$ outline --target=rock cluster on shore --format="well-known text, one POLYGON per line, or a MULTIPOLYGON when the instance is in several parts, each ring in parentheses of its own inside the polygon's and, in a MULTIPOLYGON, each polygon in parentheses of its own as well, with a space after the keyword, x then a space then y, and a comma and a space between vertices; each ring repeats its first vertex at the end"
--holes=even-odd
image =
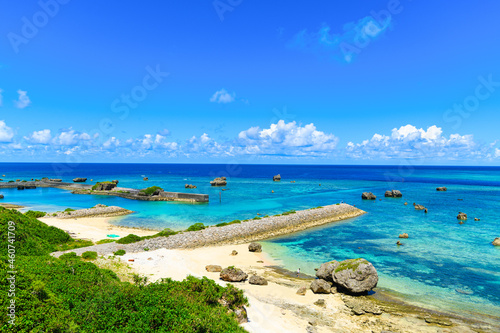
POLYGON ((327 294, 331 292, 332 285, 343 291, 352 294, 361 294, 370 291, 375 288, 378 282, 378 275, 376 270, 372 264, 364 259, 361 258, 345 260, 340 262, 336 261, 327 262, 322 264, 316 273, 317 279, 312 282, 310 288, 315 293, 322 293, 327 294))

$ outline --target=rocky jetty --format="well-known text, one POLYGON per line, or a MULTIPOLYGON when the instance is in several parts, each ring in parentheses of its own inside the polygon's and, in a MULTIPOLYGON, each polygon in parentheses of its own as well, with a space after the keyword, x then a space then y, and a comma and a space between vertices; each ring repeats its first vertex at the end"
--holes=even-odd
POLYGON ((74 177, 73 182, 77 183, 82 182, 86 182, 87 180, 87 178, 75 178, 74 177))
POLYGON ((467 214, 462 212, 459 212, 457 216, 457 219, 460 220, 467 220, 467 214))
POLYGON ((492 243, 494 246, 500 246, 500 237, 497 237, 497 239, 496 237, 492 243))
POLYGON ((349 293, 356 294, 366 293, 376 287, 378 282, 378 275, 376 269, 371 263, 364 259, 360 258, 356 259, 353 259, 342 261, 334 271, 333 276, 333 280, 336 285, 349 293))
POLYGON ((107 217, 127 215, 134 212, 117 206, 107 206, 99 204, 89 209, 70 210, 48 214, 43 218, 57 218, 62 219, 77 218, 100 217, 107 217))
POLYGON ((188 189, 196 189, 197 187, 197 186, 190 184, 185 184, 185 188, 188 189))
MULTIPOLYGON (((148 248, 152 250, 163 248, 167 249, 186 248, 194 248, 214 245, 243 244, 275 237, 292 233, 365 214, 365 212, 357 208, 347 204, 335 204, 320 208, 298 211, 292 214, 268 217, 257 220, 250 220, 239 223, 218 227, 212 226, 199 231, 185 232, 167 237, 159 237, 145 240, 135 243, 120 246, 129 253, 142 252, 144 248, 148 248)), ((91 247, 71 250, 78 254, 89 250, 96 251, 100 254, 108 254, 118 250, 117 244, 113 243, 96 245, 91 247)), ((58 256, 62 253, 58 251, 58 256)))
POLYGON ((261 244, 253 242, 252 243, 248 245, 250 246, 248 247, 250 252, 262 252, 262 248, 261 244))
POLYGON ((376 198, 376 196, 371 192, 363 192, 362 195, 362 199, 365 200, 375 200, 376 198))
POLYGON ((224 281, 231 282, 239 282, 244 281, 247 279, 248 275, 240 269, 233 267, 230 267, 223 269, 220 274, 220 278, 224 281))
POLYGON ((436 190, 439 191, 447 191, 447 188, 445 187, 437 187, 436 190))
POLYGON ((97 191, 110 191, 114 189, 117 185, 115 183, 111 182, 99 182, 93 186, 92 189, 92 190, 97 191))
POLYGON ((401 192, 398 190, 393 190, 389 191, 386 191, 385 193, 385 197, 401 198, 403 196, 401 192))
POLYGON ((273 177, 273 181, 281 181, 281 175, 279 174, 274 176, 273 177))
POLYGON ((212 181, 210 182, 211 186, 226 186, 227 184, 227 182, 226 177, 217 177, 212 181))

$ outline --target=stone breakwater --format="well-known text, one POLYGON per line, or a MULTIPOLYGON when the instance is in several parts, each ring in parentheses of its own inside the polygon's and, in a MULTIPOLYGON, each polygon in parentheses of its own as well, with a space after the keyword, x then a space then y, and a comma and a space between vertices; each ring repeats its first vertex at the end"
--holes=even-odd
MULTIPOLYGON (((123 248, 126 252, 141 252, 145 249, 154 250, 162 248, 169 249, 192 248, 210 246, 247 243, 276 237, 300 231, 314 227, 359 216, 367 212, 347 204, 338 204, 312 209, 299 211, 293 214, 269 217, 258 220, 251 220, 220 227, 213 226, 199 231, 185 232, 170 236, 153 238, 130 244, 106 243, 64 252, 73 252, 80 254, 86 251, 95 251, 102 255, 109 254, 123 248)), ((55 252, 54 256, 60 256, 63 252, 55 252)))
POLYGON ((127 215, 134 212, 117 206, 104 206, 98 205, 88 209, 83 209, 71 211, 65 211, 48 214, 43 218, 47 218, 70 219, 81 218, 104 217, 109 217, 127 215))

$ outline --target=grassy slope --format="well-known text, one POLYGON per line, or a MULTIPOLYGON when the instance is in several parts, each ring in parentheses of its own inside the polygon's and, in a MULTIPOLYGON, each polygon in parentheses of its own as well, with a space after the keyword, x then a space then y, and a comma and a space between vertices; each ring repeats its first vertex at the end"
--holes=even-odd
MULTIPOLYGON (((60 248, 62 244, 70 244, 73 240, 63 231, 46 225, 19 212, 0 208, 1 247, 0 266, 0 285, 3 293, 8 289, 6 277, 8 269, 6 253, 7 245, 7 221, 16 221, 16 306, 17 324, 14 329, 7 324, 5 314, 0 318, 0 332, 110 332, 243 332, 232 315, 227 313, 227 309, 218 303, 224 297, 233 307, 247 303, 242 292, 231 286, 224 288, 207 279, 198 279, 191 277, 181 282, 173 281, 169 279, 147 285, 133 285, 119 280, 114 272, 100 268, 77 257, 66 256, 65 260, 51 257, 49 253, 60 248)), ((9 299, 5 297, 0 297, 0 307, 6 309, 9 299)))

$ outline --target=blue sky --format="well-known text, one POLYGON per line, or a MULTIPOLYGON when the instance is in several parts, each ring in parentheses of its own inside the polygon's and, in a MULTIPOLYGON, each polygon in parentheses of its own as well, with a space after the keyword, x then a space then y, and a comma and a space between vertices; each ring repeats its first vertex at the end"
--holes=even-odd
POLYGON ((191 2, 168 1, 114 2, 53 0, 4 2, 0 17, 0 161, 232 162, 257 163, 398 164, 407 161, 417 164, 500 164, 499 126, 500 120, 500 54, 498 14, 500 3, 492 1, 446 3, 430 1, 321 1, 311 2, 226 0, 191 2))

